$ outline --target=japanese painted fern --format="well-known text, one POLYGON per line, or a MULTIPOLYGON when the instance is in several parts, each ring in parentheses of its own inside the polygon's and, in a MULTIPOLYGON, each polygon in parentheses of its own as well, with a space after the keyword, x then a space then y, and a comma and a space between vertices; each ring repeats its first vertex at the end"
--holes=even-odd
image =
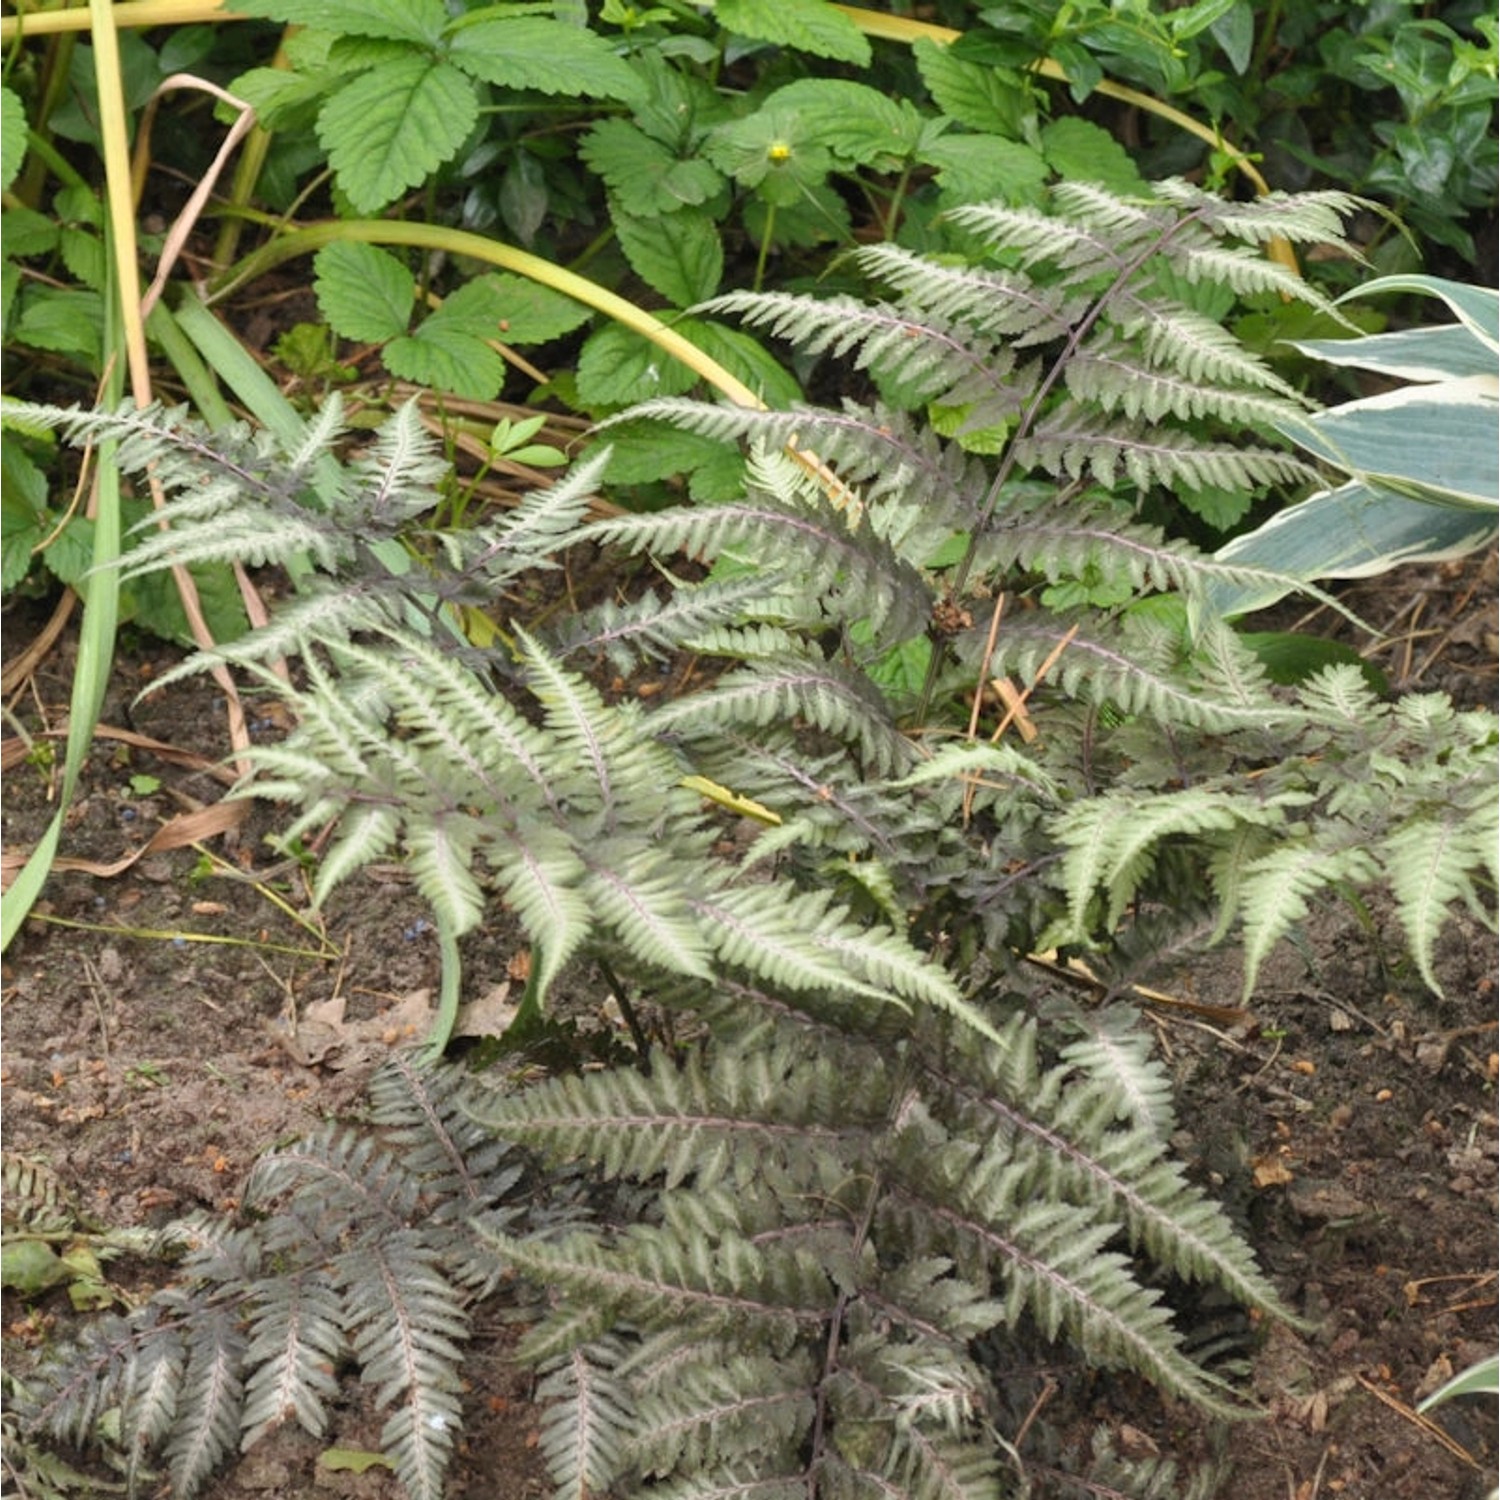
MULTIPOLYGON (((564 966, 592 955, 634 995, 701 1020, 697 1041, 616 1068, 478 1096, 469 1107, 485 1128, 654 1195, 648 1212, 603 1217, 566 1235, 485 1226, 494 1255, 549 1287, 554 1310, 529 1340, 557 1404, 544 1436, 561 1494, 981 1497, 1013 1488, 1008 1374, 1036 1339, 1064 1342, 1087 1367, 1139 1371, 1171 1398, 1227 1414, 1234 1394, 1192 1358, 1162 1286, 1199 1283, 1276 1314, 1276 1295, 1223 1215, 1170 1160, 1171 1089, 1118 997, 1155 959, 1239 932, 1250 987, 1262 958, 1324 891, 1387 883, 1425 978, 1447 911, 1493 882, 1493 719, 1430 696, 1382 704, 1350 668, 1281 691, 1202 597, 1212 580, 1252 581, 1139 519, 1141 499, 1296 482, 1303 472, 1271 433, 1300 411, 1299 398, 1206 314, 1211 294, 1317 296, 1257 253, 1267 238, 1337 239, 1339 194, 1228 205, 1173 183, 1141 202, 1065 185, 1047 212, 981 207, 956 214, 966 255, 931 259, 880 246, 856 257, 886 300, 733 297, 719 304, 841 363, 862 400, 781 412, 656 400, 625 417, 748 448, 744 491, 722 503, 586 521, 602 455, 504 518, 457 533, 431 530, 436 463, 410 412, 397 413, 363 459, 331 466, 335 403, 291 453, 250 432, 202 434, 179 414, 29 412, 82 437, 122 435, 124 463, 153 463, 175 498, 131 565, 214 557, 305 564, 298 599, 269 627, 222 653, 291 701, 299 726, 284 744, 257 749, 260 792, 301 806, 292 834, 334 822, 318 892, 399 849, 450 936, 508 905, 535 944, 534 1006, 564 966), (669 588, 584 610, 547 635, 501 618, 502 648, 480 649, 460 631, 457 604, 499 610, 509 580, 581 542, 655 555, 669 588), (601 677, 685 650, 718 664, 711 688, 664 701, 610 702, 601 677), (1047 946, 1089 950, 1105 1003, 1082 1010, 1023 961, 1047 946), (724 803, 767 824, 742 858, 721 853, 724 803), (1046 671, 1021 735, 1001 736, 1006 701, 1046 671), (716 564, 698 584, 673 579, 682 552, 716 564), (283 653, 301 659, 297 688, 271 670, 283 653)), ((452 1419, 445 1353, 407 1384, 381 1373, 384 1394, 452 1419)), ((261 1417, 316 1421, 316 1380, 288 1365, 261 1417)), ((458 1314, 443 1304, 428 1335, 445 1350, 458 1314)))

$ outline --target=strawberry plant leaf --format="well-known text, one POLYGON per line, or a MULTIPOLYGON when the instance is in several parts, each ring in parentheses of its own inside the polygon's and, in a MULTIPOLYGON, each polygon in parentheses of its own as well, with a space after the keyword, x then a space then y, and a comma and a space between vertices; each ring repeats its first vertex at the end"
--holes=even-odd
POLYGON ((22 167, 27 147, 27 126, 24 107, 19 97, 8 87, 0 88, 0 191, 8 190, 22 167))
POLYGON ((479 105, 472 83, 456 68, 414 53, 366 72, 345 85, 323 105, 316 129, 341 188, 357 211, 374 214, 389 205, 405 190, 423 181, 454 154, 477 120, 479 105))
POLYGON ((867 66, 871 60, 870 43, 851 19, 825 0, 718 0, 715 13, 725 29, 753 39, 771 42, 822 57, 867 66))
POLYGON ((299 131, 313 124, 313 108, 340 79, 329 70, 321 69, 310 72, 258 67, 239 75, 232 84, 233 92, 255 108, 258 120, 268 129, 279 131, 299 131))
POLYGON ((697 159, 680 159, 627 120, 613 119, 597 122, 583 138, 578 154, 620 200, 639 213, 669 214, 684 207, 702 205, 723 186, 723 178, 708 162, 697 159))
POLYGON ((768 405, 775 408, 787 407, 803 399, 803 394, 797 382, 774 357, 755 338, 741 330, 715 322, 681 319, 674 327, 754 392, 768 405))
POLYGON ((1049 123, 1042 131, 1042 151, 1054 172, 1064 180, 1100 183, 1118 193, 1149 195, 1150 190, 1127 152, 1109 132, 1091 122, 1075 116, 1064 116, 1049 123))
POLYGON ((633 101, 643 96, 643 87, 637 76, 601 36, 579 27, 540 16, 492 17, 453 30, 447 51, 451 62, 473 76, 504 87, 534 89, 544 93, 577 95, 633 101))
POLYGON ((588 320, 592 312, 581 303, 525 277, 507 274, 490 274, 482 280, 493 289, 496 299, 498 336, 507 344, 530 345, 546 343, 563 336, 588 320))
POLYGON ((581 350, 576 367, 577 398, 585 408, 612 409, 638 400, 643 392, 659 395, 681 395, 692 389, 698 378, 695 373, 641 335, 616 323, 593 332, 581 350))
POLYGON ((716 293, 723 271, 724 255, 717 227, 706 214, 689 208, 673 214, 665 227, 660 218, 643 218, 616 209, 612 216, 619 243, 636 274, 676 307, 685 308, 716 293))
POLYGON ((448 18, 441 0, 246 0, 233 6, 238 15, 271 19, 341 35, 397 39, 427 46, 438 45, 448 18))
POLYGON ((920 161, 937 169, 937 181, 946 202, 970 203, 985 202, 998 199, 1013 205, 1040 202, 1049 174, 1046 160, 1028 144, 989 135, 945 135, 924 145, 918 154, 920 161))
POLYGON ((319 251, 315 258, 315 295, 324 318, 343 337, 364 342, 381 342, 406 334, 415 294, 415 280, 405 266, 392 255, 373 246, 350 242, 336 242, 319 251))
POLYGON ((395 338, 382 351, 386 368, 398 378, 425 386, 441 389, 468 400, 493 400, 503 383, 507 367, 502 357, 480 339, 447 323, 432 327, 436 319, 428 319, 414 335, 395 338))
POLYGON ((396 337, 386 348, 383 356, 387 368, 400 378, 442 389, 470 400, 490 400, 499 392, 508 369, 502 356, 485 340, 498 337, 505 303, 502 293, 487 276, 470 281, 447 297, 438 310, 424 320, 411 336, 396 337))
POLYGON ((841 80, 803 79, 776 90, 767 101, 768 108, 795 110, 805 137, 828 149, 840 162, 855 166, 871 166, 881 171, 895 171, 912 156, 922 136, 924 121, 914 106, 904 99, 893 99, 864 84, 841 80))
POLYGON ((924 83, 942 113, 972 130, 1014 139, 1021 135, 1025 120, 1034 113, 1029 92, 1016 76, 1005 70, 955 57, 949 49, 923 37, 913 45, 913 53, 924 83))

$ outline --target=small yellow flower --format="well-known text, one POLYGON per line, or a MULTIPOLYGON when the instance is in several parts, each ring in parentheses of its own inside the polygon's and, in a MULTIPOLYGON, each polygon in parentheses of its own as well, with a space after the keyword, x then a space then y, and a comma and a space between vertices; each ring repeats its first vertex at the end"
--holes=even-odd
POLYGON ((779 140, 774 142, 767 148, 767 159, 773 163, 780 164, 792 159, 793 151, 791 145, 784 141, 779 140))

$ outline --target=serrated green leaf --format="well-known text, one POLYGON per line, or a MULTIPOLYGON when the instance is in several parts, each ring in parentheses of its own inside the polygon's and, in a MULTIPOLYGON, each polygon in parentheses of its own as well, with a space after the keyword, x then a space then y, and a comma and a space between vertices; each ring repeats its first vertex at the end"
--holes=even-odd
POLYGON ((883 171, 894 171, 912 156, 922 138, 924 122, 917 110, 906 100, 893 99, 864 84, 844 80, 804 79, 777 89, 765 102, 769 109, 788 109, 796 113, 805 136, 829 150, 834 156, 851 165, 869 165, 883 171))
POLYGON ((321 313, 335 331, 346 338, 363 342, 383 342, 407 333, 415 294, 415 278, 395 256, 374 246, 353 242, 336 242, 321 249, 314 258, 315 276, 314 288, 321 313))
POLYGON ((644 96, 642 81, 601 36, 580 27, 536 15, 488 18, 453 31, 447 53, 453 63, 475 77, 509 88, 534 89, 544 93, 574 95, 632 101, 644 96))
POLYGON ((659 218, 641 218, 617 209, 612 217, 620 245, 636 274, 680 309, 711 297, 718 289, 724 266, 723 248, 717 228, 708 215, 688 208, 674 213, 666 224, 659 218))
POLYGON ((0 516, 0 589, 10 591, 29 573, 33 547, 43 538, 43 512, 47 491, 45 475, 10 433, 0 433, 0 516))
POLYGON ((767 41, 822 57, 867 66, 871 59, 870 43, 852 20, 825 0, 719 0, 715 8, 718 20, 726 29, 745 37, 767 41))
POLYGON ((584 137, 578 152, 584 161, 633 212, 667 214, 680 209, 703 204, 723 187, 723 176, 707 161, 695 158, 681 159, 626 120, 612 119, 597 122, 584 137))
POLYGON ((456 67, 415 54, 368 71, 344 86, 326 102, 319 114, 317 132, 342 190, 359 213, 375 213, 385 208, 407 189, 423 181, 453 156, 478 118, 479 103, 473 85, 456 67))
POLYGON ((923 145, 918 153, 921 161, 938 169, 937 181, 946 198, 968 203, 1001 200, 1014 206, 1039 201, 1050 172, 1046 161, 1029 145, 991 135, 946 135, 923 145))
POLYGON ((267 18, 340 35, 399 39, 430 46, 438 44, 449 18, 441 0, 248 0, 235 6, 236 14, 267 18))
POLYGON ((65 226, 59 234, 59 248, 65 265, 74 279, 83 286, 100 293, 104 292, 108 274, 105 250, 102 239, 90 229, 65 226))
POLYGON ((269 68, 254 68, 238 76, 232 85, 234 93, 255 108, 259 122, 269 129, 283 132, 303 128, 312 124, 312 107, 334 86, 342 80, 329 70, 300 71, 269 68))
POLYGON ((944 114, 972 130, 1008 138, 1018 137, 1025 117, 1034 112, 1025 87, 1006 71, 953 56, 949 48, 922 37, 915 42, 912 50, 924 83, 944 114))
POLYGON ((47 216, 27 208, 6 209, 0 216, 0 241, 7 259, 22 259, 47 253, 55 247, 59 234, 59 227, 55 221, 47 216))
POLYGON ((684 395, 698 381, 695 373, 638 333, 614 323, 592 333, 580 353, 576 368, 578 400, 587 408, 607 408, 623 406, 641 398, 643 394, 662 395, 684 395))
POLYGON ((816 142, 810 129, 793 108, 763 108, 752 115, 718 127, 705 139, 704 150, 709 159, 743 186, 755 188, 766 202, 785 207, 799 202, 808 191, 822 183, 834 166, 831 151, 816 142))
POLYGON ((7 86, 0 89, 0 191, 8 190, 18 174, 24 161, 27 147, 27 125, 24 107, 18 95, 7 86))
POLYGON ((698 434, 675 429, 662 422, 628 422, 611 429, 608 436, 609 456, 604 478, 610 485, 634 485, 692 472, 707 464, 717 463, 727 455, 739 462, 740 454, 736 445, 716 441, 698 434))
POLYGON ((693 319, 679 321, 676 329, 757 394, 769 407, 784 408, 802 399, 802 392, 796 380, 769 351, 747 332, 718 323, 693 319))
POLYGON ((26 346, 80 358, 91 367, 97 367, 101 357, 104 308, 101 296, 93 291, 47 288, 34 298, 25 302, 20 316, 7 332, 11 339, 26 346))
POLYGON ((1099 183, 1121 195, 1149 194, 1149 189, 1130 156, 1112 135, 1101 127, 1071 114, 1052 121, 1042 129, 1042 150, 1048 164, 1059 177, 1067 180, 1099 183))
POLYGON ((503 384, 507 368, 504 359, 477 337, 449 325, 437 324, 430 318, 415 334, 394 339, 385 348, 382 356, 387 369, 399 378, 473 400, 493 400, 503 384))
POLYGON ((48 1245, 38 1240, 17 1240, 7 1245, 0 1257, 0 1283, 24 1296, 33 1296, 70 1279, 71 1271, 48 1245))
POLYGON ((483 279, 495 292, 499 309, 498 336, 509 344, 529 345, 545 343, 561 337, 587 321, 592 314, 588 307, 529 278, 507 274, 491 274, 483 279))

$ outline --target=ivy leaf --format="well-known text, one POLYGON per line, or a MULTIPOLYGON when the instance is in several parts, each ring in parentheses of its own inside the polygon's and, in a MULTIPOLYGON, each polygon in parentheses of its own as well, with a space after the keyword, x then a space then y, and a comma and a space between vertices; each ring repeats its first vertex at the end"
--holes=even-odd
POLYGON ((585 29, 541 16, 493 17, 453 30, 446 54, 457 67, 485 81, 510 88, 527 88, 550 94, 584 95, 630 102, 643 97, 643 86, 635 73, 599 35, 585 29))
POLYGON ((670 214, 683 207, 703 204, 720 189, 724 180, 709 162, 694 158, 681 159, 626 120, 612 119, 597 122, 584 137, 578 154, 605 182, 612 193, 638 213, 670 214))
POLYGON ((416 290, 414 277, 396 257, 374 246, 350 242, 336 242, 319 251, 315 258, 315 292, 322 315, 340 336, 362 342, 382 342, 406 334, 416 290))
POLYGON ((825 0, 718 0, 716 11, 719 21, 728 30, 752 39, 767 41, 823 57, 867 67, 872 59, 869 42, 853 21, 825 0))
POLYGON ((1035 113, 1028 89, 1014 72, 955 57, 949 49, 923 37, 913 44, 914 57, 923 80, 939 109, 953 120, 973 130, 1013 139, 1020 136, 1026 119, 1035 113))
POLYGON ((341 188, 357 211, 372 214, 386 207, 405 190, 421 182, 454 155, 478 118, 479 103, 473 85, 455 67, 414 54, 365 72, 332 95, 319 114, 317 132, 341 188))
POLYGON ((27 126, 24 107, 18 95, 7 86, 0 89, 0 191, 8 190, 21 169, 27 149, 27 126))
POLYGON ((1115 192, 1126 195, 1149 195, 1150 191, 1131 157, 1109 132, 1091 122, 1075 116, 1065 116, 1049 123, 1041 132, 1043 153, 1054 172, 1062 179, 1100 183, 1115 192))
POLYGON ((340 35, 406 40, 424 46, 437 46, 449 18, 441 0, 244 0, 233 7, 239 15, 267 18, 340 35))
POLYGON ((612 216, 620 245, 636 274, 680 309, 711 297, 717 290, 723 272, 724 256, 718 230, 707 214, 689 208, 673 214, 665 227, 661 219, 637 217, 617 209, 612 216))

